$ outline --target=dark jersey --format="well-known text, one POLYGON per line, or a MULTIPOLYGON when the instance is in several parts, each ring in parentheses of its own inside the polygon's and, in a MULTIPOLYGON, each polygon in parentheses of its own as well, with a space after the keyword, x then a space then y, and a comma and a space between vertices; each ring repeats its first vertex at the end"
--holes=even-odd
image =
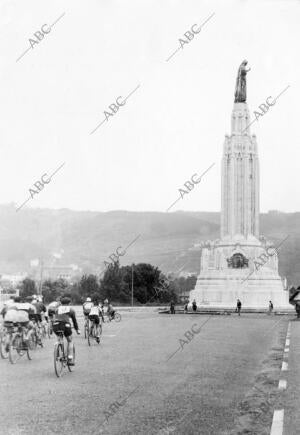
POLYGON ((78 331, 78 325, 75 312, 69 305, 62 305, 58 307, 56 317, 55 315, 55 320, 61 321, 64 322, 70 322, 70 319, 72 319, 73 325, 75 330, 78 331))
POLYGON ((41 314, 42 312, 46 312, 46 308, 44 304, 41 302, 37 301, 32 303, 36 308, 36 312, 37 314, 41 314))

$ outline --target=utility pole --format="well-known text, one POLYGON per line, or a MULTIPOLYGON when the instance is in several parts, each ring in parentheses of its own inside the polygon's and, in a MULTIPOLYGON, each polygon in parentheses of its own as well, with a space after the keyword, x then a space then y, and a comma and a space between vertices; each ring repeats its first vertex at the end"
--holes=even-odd
POLYGON ((44 266, 43 260, 41 260, 40 275, 40 281, 39 285, 38 294, 41 295, 42 293, 42 285, 43 269, 43 264, 44 266))
POLYGON ((133 308, 133 291, 134 287, 133 280, 133 262, 132 264, 132 278, 131 282, 132 286, 131 287, 131 304, 133 308))

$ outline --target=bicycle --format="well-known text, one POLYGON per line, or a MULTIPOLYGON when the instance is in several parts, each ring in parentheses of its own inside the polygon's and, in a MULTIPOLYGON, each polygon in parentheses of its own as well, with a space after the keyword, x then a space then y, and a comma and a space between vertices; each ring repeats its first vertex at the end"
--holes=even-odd
POLYGON ((54 322, 53 318, 49 318, 48 329, 48 336, 50 339, 53 332, 53 320, 54 322))
MULTIPOLYGON (((96 336, 97 326, 94 320, 90 320, 90 326, 87 332, 88 345, 91 346, 91 342, 93 338, 99 345, 100 343, 100 337, 99 337, 96 336)), ((102 331, 102 327, 101 322, 98 326, 99 328, 100 335, 101 337, 102 331)))
POLYGON ((120 322, 121 320, 121 315, 117 312, 115 311, 113 315, 110 315, 108 312, 107 316, 108 318, 108 322, 112 321, 113 320, 117 321, 115 322, 120 322))
POLYGON ((34 334, 34 347, 36 350, 38 344, 43 348, 43 345, 42 339, 43 333, 42 326, 39 320, 37 319, 36 314, 33 314, 29 315, 30 320, 32 321, 34 334))
POLYGON ((33 340, 34 331, 32 330, 28 331, 27 327, 21 323, 17 323, 17 332, 12 334, 9 346, 9 359, 11 364, 15 364, 25 353, 27 353, 27 357, 30 361, 32 359, 31 352, 34 349, 33 340))
POLYGON ((43 320, 40 325, 40 329, 42 338, 45 339, 46 337, 50 338, 49 325, 47 321, 45 320, 43 320))
POLYGON ((64 336, 64 331, 60 330, 59 329, 56 333, 58 337, 58 341, 55 343, 54 348, 54 365, 55 373, 57 377, 61 377, 64 369, 67 365, 69 371, 72 372, 73 366, 75 362, 75 347, 73 342, 73 354, 72 365, 69 364, 69 362, 65 343, 64 336))
POLYGON ((9 355, 9 348, 11 340, 12 335, 14 331, 13 325, 9 326, 3 326, 0 331, 0 354, 2 359, 7 359, 9 355))

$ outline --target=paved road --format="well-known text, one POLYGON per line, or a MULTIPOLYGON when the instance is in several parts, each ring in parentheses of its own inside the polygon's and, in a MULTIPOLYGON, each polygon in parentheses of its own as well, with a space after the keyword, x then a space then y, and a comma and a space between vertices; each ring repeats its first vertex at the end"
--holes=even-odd
POLYGON ((286 346, 286 351, 284 360, 288 363, 285 371, 281 372, 281 379, 286 380, 286 389, 282 393, 279 400, 278 399, 277 409, 284 409, 284 428, 283 435, 298 435, 300 432, 300 416, 299 412, 300 406, 300 346, 299 338, 300 334, 300 320, 295 318, 290 322, 291 332, 290 344, 286 346))
POLYGON ((102 345, 89 347, 83 337, 75 337, 77 363, 73 373, 66 372, 62 379, 56 378, 53 367, 53 349, 54 339, 47 340, 45 348, 35 352, 33 361, 28 361, 25 356, 14 366, 7 361, 0 361, 0 433, 9 435, 28 434, 161 434, 205 434, 270 433, 273 409, 256 410, 253 415, 253 408, 266 402, 266 394, 270 395, 275 384, 288 322, 288 317, 247 314, 243 316, 166 315, 153 312, 124 313, 121 323, 105 324, 102 345))

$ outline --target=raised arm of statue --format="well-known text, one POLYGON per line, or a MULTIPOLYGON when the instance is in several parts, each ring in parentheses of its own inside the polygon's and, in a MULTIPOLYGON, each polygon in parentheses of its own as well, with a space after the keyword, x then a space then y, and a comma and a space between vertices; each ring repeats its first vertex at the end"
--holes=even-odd
POLYGON ((235 103, 238 102, 246 102, 247 93, 246 90, 246 74, 252 69, 250 68, 246 68, 247 62, 248 64, 247 60, 244 60, 240 66, 238 71, 237 80, 236 78, 235 97, 235 103))

